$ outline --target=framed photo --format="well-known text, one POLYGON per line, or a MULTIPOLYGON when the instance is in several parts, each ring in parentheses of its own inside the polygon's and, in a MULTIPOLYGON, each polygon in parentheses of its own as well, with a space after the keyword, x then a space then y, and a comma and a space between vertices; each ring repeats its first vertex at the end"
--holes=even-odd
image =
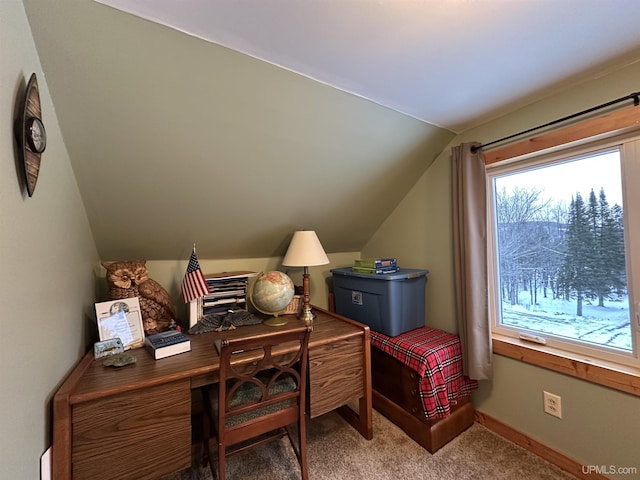
POLYGON ((141 347, 144 345, 145 338, 139 301, 138 297, 128 298, 104 302, 95 303, 98 330, 100 341, 102 341, 113 338, 120 338, 120 339, 125 350, 141 347))

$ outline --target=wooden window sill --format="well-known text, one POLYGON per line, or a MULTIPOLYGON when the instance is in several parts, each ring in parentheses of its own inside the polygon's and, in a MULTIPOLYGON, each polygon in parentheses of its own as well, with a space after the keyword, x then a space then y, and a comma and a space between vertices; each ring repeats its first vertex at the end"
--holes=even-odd
POLYGON ((531 344, 518 339, 501 335, 493 334, 492 338, 493 346, 493 353, 511 358, 544 368, 635 395, 640 397, 640 369, 628 366, 597 360, 590 360, 577 357, 547 346, 531 344))

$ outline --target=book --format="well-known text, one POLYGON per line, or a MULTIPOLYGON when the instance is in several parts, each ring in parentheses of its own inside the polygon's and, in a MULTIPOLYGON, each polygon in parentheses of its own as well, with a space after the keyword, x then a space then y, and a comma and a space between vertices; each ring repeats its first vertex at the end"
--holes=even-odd
POLYGON ((202 304, 203 308, 206 307, 219 305, 223 305, 240 303, 244 303, 247 301, 243 298, 238 298, 233 297, 229 298, 222 298, 214 300, 205 299, 202 304))
POLYGON ((187 352, 191 350, 190 340, 188 336, 177 330, 171 330, 147 336, 145 340, 145 345, 149 351, 156 360, 181 353, 187 352))
POLYGON ((353 262, 355 267, 373 268, 397 267, 397 262, 396 258, 387 258, 361 259, 357 259, 353 262))
POLYGON ((387 267, 375 268, 363 267, 353 266, 351 270, 358 273, 373 274, 386 274, 395 273, 399 271, 399 267, 387 267))

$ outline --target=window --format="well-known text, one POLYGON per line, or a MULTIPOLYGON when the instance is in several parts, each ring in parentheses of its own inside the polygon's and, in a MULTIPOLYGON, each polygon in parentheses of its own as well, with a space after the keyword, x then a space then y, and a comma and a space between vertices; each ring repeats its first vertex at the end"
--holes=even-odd
POLYGON ((494 332, 514 337, 528 334, 553 347, 589 358, 601 359, 638 366, 638 347, 640 327, 636 309, 640 293, 632 287, 640 288, 640 263, 640 210, 624 206, 640 204, 640 140, 635 137, 588 144, 549 154, 515 159, 488 167, 489 229, 489 281, 491 314, 494 332))

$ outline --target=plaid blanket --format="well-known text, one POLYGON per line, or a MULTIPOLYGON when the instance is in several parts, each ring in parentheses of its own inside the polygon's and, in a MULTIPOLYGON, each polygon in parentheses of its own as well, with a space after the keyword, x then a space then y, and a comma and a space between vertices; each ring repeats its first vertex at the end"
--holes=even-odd
POLYGON ((425 414, 428 419, 436 419, 448 416, 451 411, 451 406, 456 404, 458 400, 470 395, 477 387, 477 381, 469 379, 462 374, 462 358, 460 341, 457 335, 428 327, 421 327, 399 335, 395 337, 390 337, 377 331, 371 331, 371 344, 375 347, 390 355, 418 373, 421 379, 420 394, 424 408, 425 414))

